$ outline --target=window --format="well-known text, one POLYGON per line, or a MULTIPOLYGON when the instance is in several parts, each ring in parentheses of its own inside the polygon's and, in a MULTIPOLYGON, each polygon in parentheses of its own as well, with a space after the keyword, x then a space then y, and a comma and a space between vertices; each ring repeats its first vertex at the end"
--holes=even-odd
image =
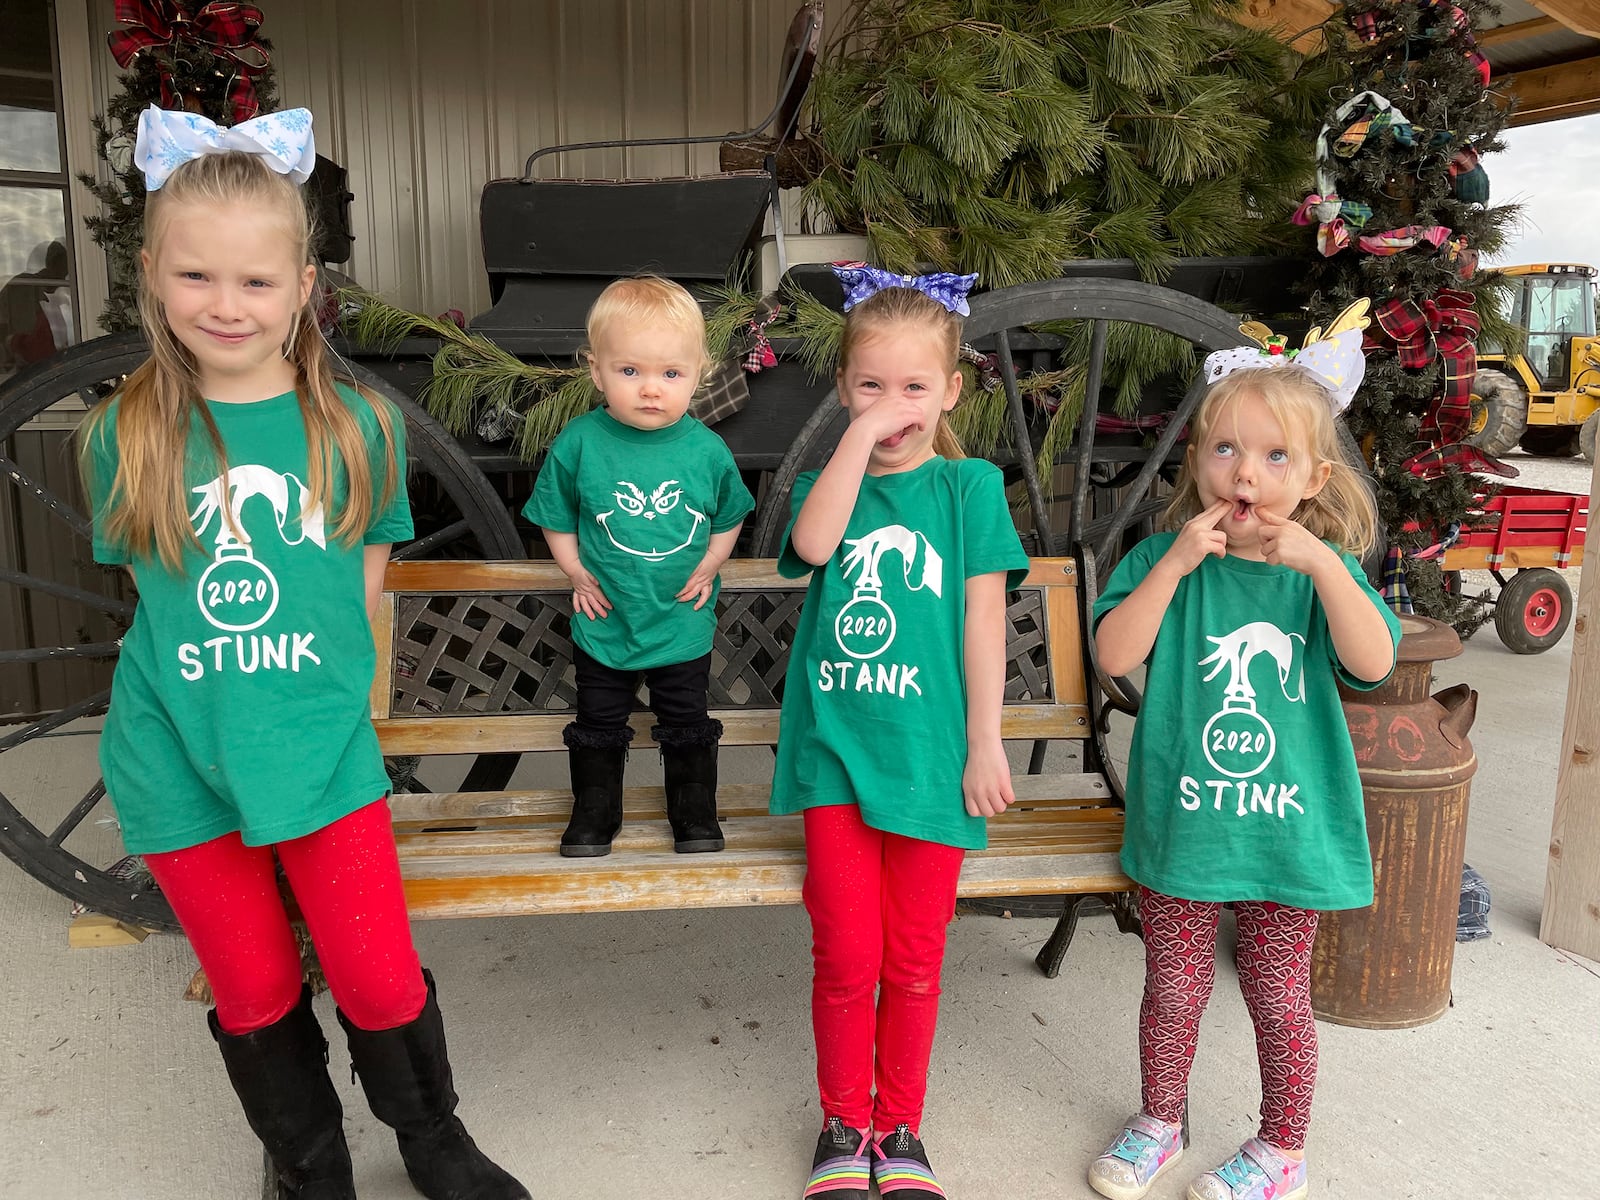
POLYGON ((48 0, 9 0, 0 6, 0 379, 25 365, 50 357, 78 339, 67 170, 54 33, 54 5, 48 0))

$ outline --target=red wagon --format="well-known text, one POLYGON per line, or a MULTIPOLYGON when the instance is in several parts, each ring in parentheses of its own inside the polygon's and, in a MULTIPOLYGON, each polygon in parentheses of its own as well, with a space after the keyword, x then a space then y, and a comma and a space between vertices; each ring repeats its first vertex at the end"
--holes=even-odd
POLYGON ((1540 653, 1559 641, 1571 620, 1572 590, 1558 568, 1576 567, 1582 563, 1589 505, 1589 496, 1508 486, 1491 497, 1478 497, 1460 537, 1443 555, 1442 566, 1448 572, 1477 569, 1490 571, 1501 590, 1493 603, 1496 630, 1503 643, 1516 654, 1540 653))

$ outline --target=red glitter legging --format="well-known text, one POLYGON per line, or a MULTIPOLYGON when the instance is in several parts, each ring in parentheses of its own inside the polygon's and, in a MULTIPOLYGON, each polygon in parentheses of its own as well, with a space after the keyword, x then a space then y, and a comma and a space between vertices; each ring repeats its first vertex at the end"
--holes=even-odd
POLYGON ((273 846, 246 847, 236 832, 178 851, 145 855, 145 860, 193 946, 211 986, 221 1028, 234 1036, 252 1032, 279 1021, 299 1000, 302 988, 302 962, 276 879, 273 850, 282 863, 337 1005, 359 1029, 392 1029, 416 1019, 426 1002, 426 989, 411 935, 387 801, 380 799, 311 834, 273 846))
POLYGON ((822 1116, 840 1116, 848 1126, 890 1132, 901 1122, 918 1131, 926 1092, 927 1074, 937 1019, 942 962, 964 853, 961 849, 868 828, 854 803, 808 809, 804 814, 807 869, 802 896, 812 922, 814 969, 812 1008, 822 1116))
MULTIPOLYGON (((1234 905, 1238 928, 1237 965, 1241 989, 1255 1029, 1262 1088, 1260 1138, 1280 1148, 1299 1151, 1305 1146, 1317 1065, 1317 1040, 1310 998, 1310 962, 1318 920, 1317 912, 1266 902, 1238 902, 1234 905)), ((1139 1029, 1143 1109, 1150 1115, 1174 1125, 1182 1120, 1200 1022, 1214 985, 1220 904, 1179 899, 1141 888, 1139 895, 1146 950, 1147 970, 1139 1029)))

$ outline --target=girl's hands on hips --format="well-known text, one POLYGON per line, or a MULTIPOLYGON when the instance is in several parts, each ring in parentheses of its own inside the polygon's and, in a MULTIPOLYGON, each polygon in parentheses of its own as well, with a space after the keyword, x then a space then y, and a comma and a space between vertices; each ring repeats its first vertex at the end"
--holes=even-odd
POLYGON ((1220 557, 1225 556, 1227 547, 1226 535, 1216 527, 1233 508, 1233 502, 1225 498, 1217 501, 1182 526, 1178 535, 1163 557, 1183 577, 1195 570, 1206 557, 1213 555, 1220 557))
POLYGON ((1293 519, 1282 517, 1259 508, 1256 514, 1261 523, 1259 545, 1266 562, 1289 567, 1305 575, 1312 575, 1316 569, 1339 563, 1337 557, 1327 545, 1293 519))
POLYGON ((711 598, 714 584, 720 569, 720 563, 713 564, 704 559, 696 568, 683 588, 676 594, 675 599, 680 602, 694 601, 693 609, 698 612, 711 598))
POLYGON ((992 817, 1004 812, 1015 800, 1009 764, 1001 741, 997 739, 969 745, 962 783, 966 811, 971 817, 992 817))
POLYGON ((611 604, 593 575, 581 566, 569 578, 573 586, 573 600, 575 609, 592 619, 603 619, 611 609, 611 604))

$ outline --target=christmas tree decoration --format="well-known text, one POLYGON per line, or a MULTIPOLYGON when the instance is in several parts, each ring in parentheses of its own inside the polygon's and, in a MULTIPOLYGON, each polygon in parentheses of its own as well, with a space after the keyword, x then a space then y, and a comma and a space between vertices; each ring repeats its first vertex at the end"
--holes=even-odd
POLYGON ((1500 249, 1516 209, 1491 207, 1479 157, 1503 149, 1504 106, 1492 100, 1471 30, 1488 7, 1478 0, 1353 0, 1340 6, 1326 28, 1326 59, 1343 77, 1328 101, 1315 148, 1317 185, 1294 215, 1300 225, 1318 224, 1318 249, 1307 283, 1311 317, 1325 320, 1362 296, 1377 298, 1365 342, 1368 371, 1345 419, 1375 479, 1380 519, 1390 551, 1388 592, 1397 604, 1404 593, 1417 611, 1448 621, 1465 635, 1485 619, 1480 601, 1446 588, 1434 558, 1490 476, 1515 473, 1468 442, 1477 341, 1483 326, 1498 320, 1496 280, 1478 273, 1478 255, 1500 249))
POLYGON ((108 46, 122 73, 119 78, 120 91, 108 101, 106 114, 93 118, 97 153, 106 165, 99 175, 83 171, 77 177, 102 206, 102 212, 85 220, 92 238, 107 252, 111 290, 99 323, 110 333, 138 326, 135 280, 143 227, 145 188, 140 169, 133 161, 135 133, 141 112, 150 106, 201 114, 222 126, 232 126, 276 109, 277 99, 270 42, 258 34, 264 17, 260 9, 247 4, 185 0, 116 0, 115 17, 122 27, 108 33, 108 46))

